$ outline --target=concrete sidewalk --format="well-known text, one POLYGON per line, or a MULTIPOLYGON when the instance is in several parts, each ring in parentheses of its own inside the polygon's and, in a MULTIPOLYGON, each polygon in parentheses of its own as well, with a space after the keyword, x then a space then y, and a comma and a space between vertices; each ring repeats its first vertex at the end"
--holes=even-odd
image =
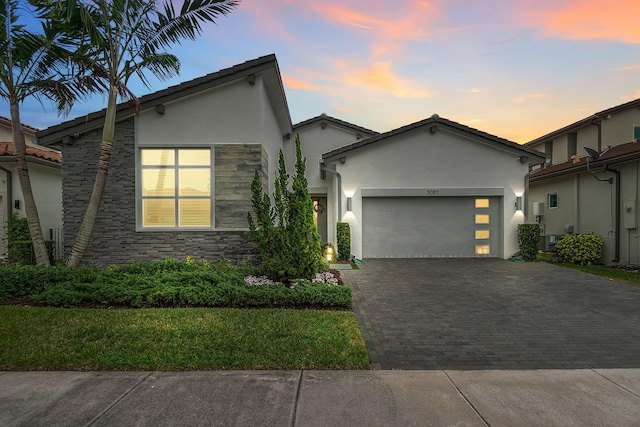
POLYGON ((5 426, 211 426, 425 426, 638 426, 640 422, 640 369, 497 371, 220 371, 173 373, 155 372, 0 372, 0 425, 5 426))

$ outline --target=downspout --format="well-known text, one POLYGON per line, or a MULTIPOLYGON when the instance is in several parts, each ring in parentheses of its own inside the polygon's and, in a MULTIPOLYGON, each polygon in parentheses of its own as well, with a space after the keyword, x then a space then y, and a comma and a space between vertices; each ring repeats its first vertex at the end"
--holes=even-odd
POLYGON ((320 159, 319 164, 321 172, 326 172, 336 176, 338 185, 338 220, 339 222, 342 218, 341 203, 342 195, 341 174, 336 171, 325 166, 324 163, 324 159, 320 159))
POLYGON ((4 171, 6 173, 7 179, 7 201, 9 218, 12 218, 11 217, 13 213, 13 206, 12 183, 12 175, 11 171, 1 166, 0 165, 0 170, 4 171))
POLYGON ((597 136, 597 151, 600 152, 602 151, 602 131, 601 122, 596 123, 592 121, 591 124, 598 127, 597 136))
POLYGON ((615 201, 616 205, 615 214, 615 224, 614 228, 615 238, 615 259, 611 261, 618 263, 620 258, 620 243, 621 211, 620 206, 621 190, 621 186, 620 179, 621 175, 620 171, 614 169, 610 169, 607 164, 604 169, 604 170, 615 174, 615 201))

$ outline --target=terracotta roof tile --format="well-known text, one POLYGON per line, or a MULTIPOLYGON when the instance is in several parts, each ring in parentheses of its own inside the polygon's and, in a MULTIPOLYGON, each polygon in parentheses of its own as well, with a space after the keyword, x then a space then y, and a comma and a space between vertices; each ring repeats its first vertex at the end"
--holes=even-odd
MULTIPOLYGON (((27 155, 61 164, 62 160, 62 155, 60 152, 53 150, 30 146, 28 145, 26 149, 27 151, 27 155)), ((14 156, 14 148, 12 142, 0 142, 0 156, 14 156)))
MULTIPOLYGON (((619 163, 640 158, 640 142, 630 142, 613 147, 596 160, 589 161, 591 168, 596 168, 619 163)), ((556 164, 546 166, 541 170, 536 172, 530 176, 532 181, 540 180, 582 171, 586 169, 586 163, 587 155, 578 159, 556 164)))

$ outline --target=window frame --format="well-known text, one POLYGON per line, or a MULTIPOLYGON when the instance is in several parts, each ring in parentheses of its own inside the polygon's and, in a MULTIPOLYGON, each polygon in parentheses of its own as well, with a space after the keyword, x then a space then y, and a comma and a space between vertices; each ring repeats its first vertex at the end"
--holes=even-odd
POLYGON ((135 187, 136 201, 135 205, 136 213, 136 231, 209 231, 215 229, 215 160, 214 155, 215 151, 213 145, 198 145, 194 144, 189 146, 160 145, 137 147, 136 152, 136 160, 135 187), (210 193, 208 197, 188 196, 181 196, 179 193, 180 187, 176 186, 174 195, 170 197, 149 197, 143 195, 143 169, 157 169, 159 165, 142 165, 142 152, 145 150, 169 150, 173 151, 174 157, 174 164, 166 167, 174 171, 176 183, 178 183, 178 177, 180 169, 206 169, 207 165, 189 165, 179 166, 179 150, 203 150, 205 149, 209 151, 209 177, 210 193), (143 199, 161 199, 172 200, 175 214, 173 226, 144 226, 143 199), (209 205, 210 213, 209 217, 210 225, 180 226, 180 200, 186 200, 209 199, 209 205))
POLYGON ((558 196, 557 192, 553 192, 555 193, 548 193, 547 196, 547 205, 549 209, 554 209, 558 208, 559 205, 558 200, 558 196), (552 196, 555 196, 555 204, 553 207, 551 201, 552 196))
POLYGON ((640 125, 633 125, 633 129, 632 140, 633 142, 635 140, 640 141, 640 125))

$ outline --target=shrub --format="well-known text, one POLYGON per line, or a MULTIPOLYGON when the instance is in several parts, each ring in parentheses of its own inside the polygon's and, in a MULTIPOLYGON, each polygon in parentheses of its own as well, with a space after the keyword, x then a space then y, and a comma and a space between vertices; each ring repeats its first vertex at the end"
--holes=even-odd
POLYGON ((178 262, 174 260, 162 261, 102 269, 95 267, 83 267, 75 268, 63 266, 46 267, 15 265, 0 265, 0 301, 18 297, 33 300, 46 305, 65 307, 83 305, 130 307, 297 307, 308 306, 330 308, 351 308, 351 289, 344 286, 334 286, 336 280, 331 274, 318 275, 312 280, 301 280, 294 286, 286 286, 281 283, 274 283, 266 279, 247 275, 251 272, 245 267, 236 267, 227 261, 215 263, 178 262))
POLYGON ((558 257, 559 262, 572 264, 585 265, 593 263, 597 261, 601 258, 601 253, 603 245, 603 238, 598 234, 566 234, 561 236, 557 243, 558 257))
POLYGON ((252 195, 252 205, 255 218, 248 212, 249 236, 259 251, 262 258, 261 273, 275 281, 287 283, 295 279, 311 279, 317 272, 328 268, 321 255, 320 238, 313 220, 313 202, 307 190, 306 169, 306 158, 302 157, 299 135, 296 140, 296 173, 293 178, 292 189, 288 189, 288 175, 282 150, 279 154, 279 169, 273 196, 273 207, 268 194, 263 194, 262 182, 258 171, 256 171, 251 187, 252 195))
POLYGON ((523 260, 528 261, 534 261, 539 251, 540 241, 540 224, 519 224, 517 230, 517 238, 520 251, 523 260))
MULTIPOLYGON (((10 263, 17 263, 27 265, 35 264, 35 254, 26 218, 20 218, 15 211, 7 222, 7 257, 10 263)), ((53 240, 45 240, 45 243, 50 263, 53 264, 55 259, 56 242, 53 240)))
POLYGON ((343 261, 350 260, 351 254, 351 240, 350 227, 349 223, 345 222, 337 222, 337 233, 338 259, 343 261))

